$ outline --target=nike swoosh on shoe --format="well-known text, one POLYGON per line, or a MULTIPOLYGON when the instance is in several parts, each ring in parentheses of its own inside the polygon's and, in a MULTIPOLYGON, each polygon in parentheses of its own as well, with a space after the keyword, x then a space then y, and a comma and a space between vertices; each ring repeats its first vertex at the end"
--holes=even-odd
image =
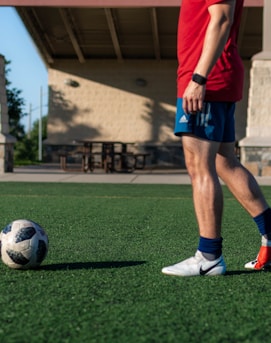
POLYGON ((200 268, 200 271, 199 272, 201 276, 203 276, 210 272, 211 270, 218 266, 221 262, 221 260, 217 262, 217 263, 210 267, 205 270, 202 269, 202 265, 200 268))

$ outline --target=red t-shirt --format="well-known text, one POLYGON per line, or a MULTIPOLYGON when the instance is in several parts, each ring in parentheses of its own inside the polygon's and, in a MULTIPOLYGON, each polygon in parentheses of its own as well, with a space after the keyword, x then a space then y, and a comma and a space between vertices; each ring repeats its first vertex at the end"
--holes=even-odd
MULTIPOLYGON (((225 1, 226 0, 182 0, 182 4, 180 12, 178 31, 178 60, 179 64, 177 81, 178 91, 178 97, 182 98, 184 92, 192 77, 192 75, 200 57, 203 46, 205 34, 210 18, 208 10, 208 6, 225 1)), ((232 102, 239 101, 242 97, 243 88, 244 70, 242 61, 238 53, 237 44, 238 33, 240 24, 243 5, 243 0, 236 0, 236 5, 233 25, 232 25, 229 37, 222 54, 208 76, 208 80, 206 86, 206 92, 205 101, 227 101, 232 102)))

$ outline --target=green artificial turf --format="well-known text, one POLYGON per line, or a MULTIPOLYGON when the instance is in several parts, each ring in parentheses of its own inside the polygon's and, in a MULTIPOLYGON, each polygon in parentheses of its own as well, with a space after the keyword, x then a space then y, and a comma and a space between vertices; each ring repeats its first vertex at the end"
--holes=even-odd
MULTIPOLYGON (((225 188, 225 213, 223 225, 224 255, 227 265, 227 275, 220 277, 198 277, 182 278, 166 276, 160 273, 163 266, 177 262, 194 254, 198 240, 190 186, 153 185, 5 183, 0 183, 1 194, 0 223, 2 228, 14 219, 25 218, 34 220, 45 228, 49 236, 50 244, 48 256, 39 270, 17 271, 0 264, 0 343, 138 343, 142 342, 159 343, 198 343, 247 342, 251 343, 270 342, 270 324, 271 302, 269 297, 271 274, 267 272, 249 272, 243 269, 244 263, 256 256, 261 241, 254 223, 225 188)), ((270 202, 271 188, 265 187, 263 191, 270 202)))

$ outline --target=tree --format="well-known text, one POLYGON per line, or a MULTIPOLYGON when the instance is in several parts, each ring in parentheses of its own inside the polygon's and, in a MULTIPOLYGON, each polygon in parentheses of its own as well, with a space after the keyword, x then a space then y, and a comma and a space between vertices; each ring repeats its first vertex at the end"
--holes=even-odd
MULTIPOLYGON (((36 153, 38 150, 39 132, 39 119, 38 119, 33 123, 33 127, 30 134, 30 139, 32 140, 36 153)), ((46 139, 47 137, 47 116, 43 116, 42 119, 42 141, 46 139)))
MULTIPOLYGON (((14 158, 15 164, 22 164, 34 162, 38 160, 38 152, 39 130, 39 120, 36 120, 30 133, 29 137, 27 137, 24 127, 21 123, 21 119, 27 114, 24 112, 25 100, 21 96, 22 91, 11 87, 11 83, 7 77, 10 70, 9 68, 10 62, 5 60, 6 89, 9 121, 10 134, 16 137, 17 141, 14 147, 14 158)), ((42 118, 42 124, 43 130, 42 135, 42 139, 45 139, 47 135, 47 116, 42 118)))
POLYGON ((23 109, 25 105, 25 100, 21 96, 22 91, 15 88, 11 88, 11 83, 7 77, 10 71, 8 67, 11 62, 6 60, 5 59, 5 64, 6 86, 6 92, 7 98, 8 114, 9 120, 10 134, 14 136, 18 141, 22 140, 25 135, 25 131, 23 126, 20 121, 26 114, 23 109))
MULTIPOLYGON (((25 135, 24 136, 21 140, 16 143, 14 155, 15 157, 15 161, 22 162, 33 162, 38 160, 38 155, 39 127, 39 119, 38 119, 33 123, 33 127, 31 131, 29 136, 25 135)), ((46 139, 47 137, 47 116, 43 116, 42 119, 42 140, 46 139)))

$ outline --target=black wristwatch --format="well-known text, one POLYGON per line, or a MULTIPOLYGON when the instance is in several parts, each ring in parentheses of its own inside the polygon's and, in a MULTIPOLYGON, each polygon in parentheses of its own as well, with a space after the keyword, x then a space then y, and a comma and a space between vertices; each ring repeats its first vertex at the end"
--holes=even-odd
POLYGON ((192 80, 200 85, 205 85, 207 81, 207 78, 204 77, 199 74, 195 73, 194 75, 193 73, 192 80))

